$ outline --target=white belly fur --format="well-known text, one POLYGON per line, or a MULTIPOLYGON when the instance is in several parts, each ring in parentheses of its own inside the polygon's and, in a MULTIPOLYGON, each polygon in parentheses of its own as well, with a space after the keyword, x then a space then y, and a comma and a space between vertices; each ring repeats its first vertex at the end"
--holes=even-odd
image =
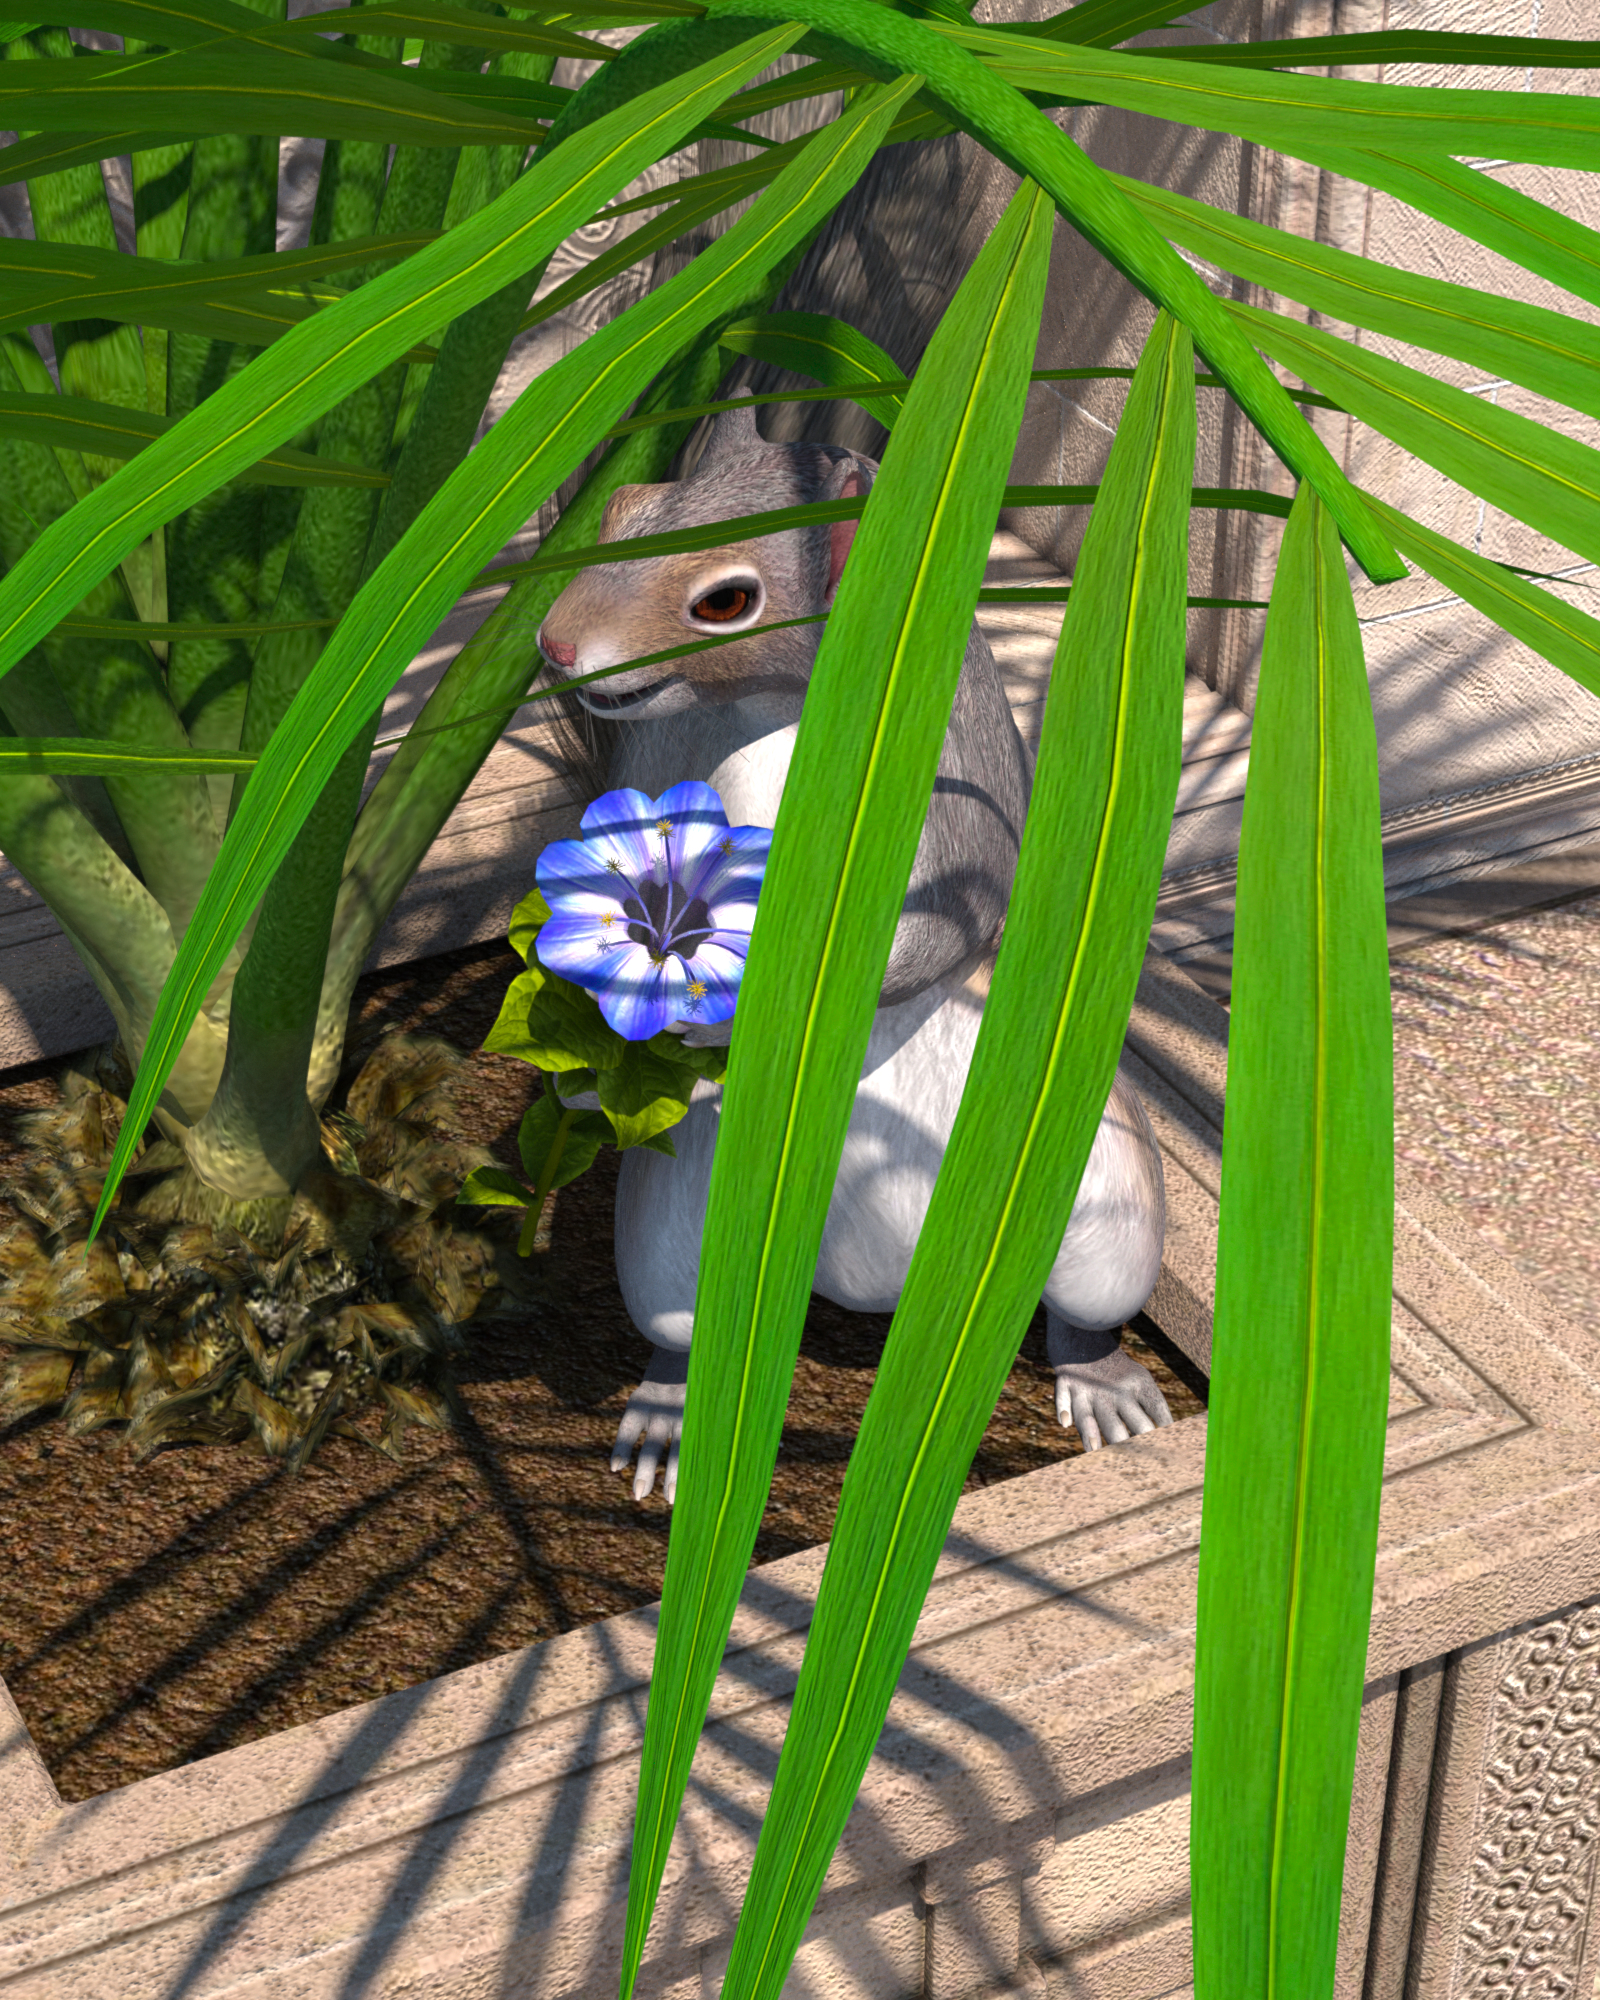
MULTIPOLYGON (((892 1311, 899 1298, 964 1088, 984 1004, 977 981, 952 991, 942 986, 876 1014, 821 1245, 813 1288, 836 1303, 857 1310, 892 1311)), ((1159 1155, 1139 1102, 1118 1076, 1043 1296, 1050 1309, 1076 1325, 1100 1329, 1119 1325, 1145 1302, 1158 1276, 1163 1228, 1159 1155)), ((701 1084, 685 1119, 673 1130, 677 1160, 637 1148, 625 1155, 618 1187, 616 1249, 624 1300, 637 1326, 656 1344, 677 1350, 689 1346, 701 1234, 721 1100, 721 1088, 701 1084)), ((719 792, 731 824, 774 824, 793 747, 795 724, 789 721, 742 744, 728 744, 704 780, 719 792)), ((655 796, 685 773, 669 718, 638 730, 614 776, 655 796)))

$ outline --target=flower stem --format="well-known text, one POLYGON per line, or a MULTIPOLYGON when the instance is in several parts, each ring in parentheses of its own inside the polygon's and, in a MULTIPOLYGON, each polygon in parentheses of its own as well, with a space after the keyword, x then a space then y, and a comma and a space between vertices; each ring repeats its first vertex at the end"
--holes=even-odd
MULTIPOLYGON (((577 1107, 563 1107, 557 1129, 541 1168, 537 1185, 520 1234, 517 1249, 519 1257, 531 1255, 546 1201, 557 1173, 569 1129, 579 1114, 577 1107)), ((554 1095, 553 1078, 546 1073, 544 1087, 554 1095)))

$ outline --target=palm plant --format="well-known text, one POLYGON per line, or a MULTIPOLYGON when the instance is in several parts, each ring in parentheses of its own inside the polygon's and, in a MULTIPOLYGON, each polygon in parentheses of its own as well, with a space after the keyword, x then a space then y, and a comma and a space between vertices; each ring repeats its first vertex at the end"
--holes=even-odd
POLYGON ((4 244, 0 642, 0 844, 53 908, 111 1005, 136 1072, 92 1220, 103 1227, 152 1117, 172 1149, 169 1210, 270 1238, 315 1173, 352 983, 374 934, 533 674, 530 632, 592 546, 611 489, 663 476, 722 376, 724 348, 794 366, 892 420, 892 438, 817 658, 740 1000, 698 1297, 695 1354, 641 1784, 623 1978, 631 1991, 690 1763, 765 1497, 825 1207, 1035 356, 1052 224, 1058 213, 1159 307, 1101 485, 1053 496, 1095 503, 1058 650, 1017 886, 967 1094, 849 1471, 799 1688, 724 1991, 777 1995, 877 1735, 969 1460, 1058 1241, 1110 1082, 1153 909, 1177 778, 1196 386, 1222 385, 1298 479, 1269 611, 1243 840, 1197 1663, 1194 1870, 1197 1992, 1211 1997, 1329 1992, 1373 1562, 1385 1407, 1392 1195, 1389 1045, 1374 732, 1344 551, 1378 582, 1421 568, 1595 691, 1600 624, 1350 486, 1261 354, 1425 461, 1586 557, 1600 544, 1592 451, 1328 333, 1218 300, 1173 243, 1341 318, 1597 409, 1594 340, 1572 319, 1326 251, 1097 169, 1047 115, 1050 105, 1097 101, 1238 135, 1369 182, 1592 304, 1600 302, 1600 238, 1457 162, 1462 154, 1589 165, 1600 115, 1582 95, 1409 89, 1295 76, 1284 67, 1392 59, 1590 65, 1592 46, 1425 33, 1123 52, 1116 44, 1184 13, 1183 0, 1087 0, 1045 21, 978 28, 953 0, 590 0, 574 12, 401 0, 287 23, 269 0, 75 0, 70 25, 123 38, 123 53, 70 54, 64 29, 12 30, 0 93, 23 136, 2 161, 28 182, 37 242, 4 244), (1023 178, 911 382, 849 327, 762 312, 880 146, 965 131, 1023 178), (690 181, 635 255, 756 194, 755 205, 683 270, 537 380, 468 457, 488 391, 550 252, 651 165, 761 109, 844 88, 846 107, 813 134, 690 181), (421 642, 509 535, 608 439, 602 458, 356 813, 379 705, 421 642), (285 128, 327 139, 310 248, 270 258, 271 143, 285 128), (116 251, 92 162, 132 154, 139 258, 116 251), (551 85, 556 56, 606 58, 575 94, 551 85), (619 55, 579 30, 624 21, 654 23, 619 55), (20 328, 54 326, 60 390, 20 328), (750 81, 790 50, 813 61, 768 86, 750 81))

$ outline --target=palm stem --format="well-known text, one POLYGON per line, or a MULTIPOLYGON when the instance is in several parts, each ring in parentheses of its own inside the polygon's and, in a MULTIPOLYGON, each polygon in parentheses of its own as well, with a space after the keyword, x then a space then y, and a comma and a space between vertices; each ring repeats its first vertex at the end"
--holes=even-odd
MULTIPOLYGON (((189 507, 166 529, 168 616, 173 623, 242 623, 262 615, 262 572, 280 555, 299 495, 291 488, 270 495, 264 487, 230 483, 189 507)), ((262 137, 224 135, 201 138, 195 146, 181 250, 183 260, 201 262, 271 252, 275 246, 278 166, 276 142, 262 137)), ((231 751, 238 745, 252 665, 249 641, 210 638, 174 642, 169 651, 168 682, 172 699, 195 747, 231 751)), ((175 418, 186 415, 249 364, 254 348, 175 331, 168 338, 167 412, 175 418)), ((207 784, 218 826, 224 824, 230 780, 216 777, 207 784)), ((244 0, 254 13, 281 20, 286 0, 244 0)))
MULTIPOLYGON (((189 1160, 202 1181, 235 1202, 276 1201, 290 1194, 319 1151, 318 1124, 306 1087, 342 867, 376 729, 377 716, 345 755, 284 859, 263 901, 230 1001, 227 1056, 214 1101, 188 1141, 189 1160)), ((274 622, 340 617, 375 562, 371 491, 314 487, 302 499, 273 609, 274 622)), ((319 217, 329 229, 392 231, 439 226, 446 213, 459 156, 449 149, 399 148, 374 216, 375 175, 343 170, 319 217)), ((270 634, 258 647, 242 729, 242 744, 258 751, 270 739, 326 644, 326 630, 270 634)), ((397 363, 354 391, 321 421, 318 446, 333 455, 377 468, 388 453, 405 370, 397 363)), ((422 57, 426 67, 472 68, 472 51, 429 46, 422 57)), ((333 1067, 344 1042, 340 1016, 333 1067)))
MULTIPOLYGON (((35 648, 34 692, 42 697, 52 683, 70 710, 77 733, 104 739, 186 749, 191 742, 172 707, 153 656, 138 641, 63 637, 52 633, 35 648)), ((217 833, 202 780, 149 775, 106 780, 106 789, 147 885, 180 934, 198 899, 217 846, 217 833)), ((0 561, 12 566, 42 530, 74 505, 73 490, 54 452, 44 447, 9 438, 0 442, 0 561)), ((131 621, 135 613, 122 576, 115 570, 85 596, 81 609, 89 616, 131 621)), ((23 385, 14 365, 22 342, 0 342, 0 390, 14 391, 23 385)), ((4 702, 10 676, 0 684, 0 703, 4 702)))

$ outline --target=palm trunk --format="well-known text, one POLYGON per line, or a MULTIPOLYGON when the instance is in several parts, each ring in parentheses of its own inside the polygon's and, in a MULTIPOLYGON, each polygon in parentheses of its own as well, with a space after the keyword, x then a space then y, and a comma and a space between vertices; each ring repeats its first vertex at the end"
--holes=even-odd
MULTIPOLYGON (((189 1163, 202 1186, 189 1197, 187 1212, 226 1216, 251 1232, 277 1233, 297 1184, 319 1155, 319 1126, 306 1086, 340 878, 376 729, 376 718, 346 753, 287 854, 263 902, 231 996, 226 1060, 211 1105, 185 1142, 189 1163)), ((375 496, 361 489, 312 488, 303 496, 272 612, 274 623, 341 616, 374 563, 375 496)), ((353 148, 351 161, 337 160, 328 201, 319 201, 317 224, 341 235, 438 227, 445 218, 459 155, 446 149, 406 147, 399 150, 374 214, 379 177, 353 148)), ((322 632, 271 634, 258 646, 242 730, 243 748, 259 751, 270 739, 326 644, 322 632)), ((389 453, 406 368, 397 363, 347 397, 319 426, 317 444, 324 452, 378 469, 389 453)), ((428 67, 475 67, 472 51, 429 46, 422 57, 428 67)))

